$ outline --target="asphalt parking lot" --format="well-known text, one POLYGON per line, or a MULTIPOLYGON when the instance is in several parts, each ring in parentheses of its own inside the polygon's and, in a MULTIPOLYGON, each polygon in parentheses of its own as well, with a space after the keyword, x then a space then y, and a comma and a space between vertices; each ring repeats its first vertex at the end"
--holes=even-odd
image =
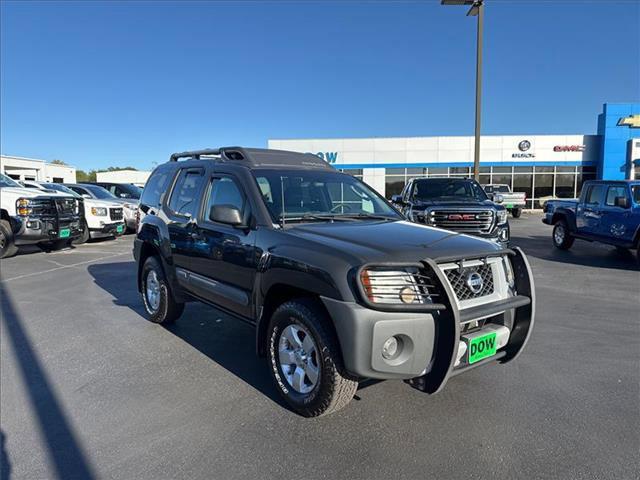
POLYGON ((305 420, 281 405, 263 360, 255 357, 253 329, 201 304, 189 304, 177 325, 165 328, 146 321, 136 288, 131 236, 47 254, 33 250, 1 262, 2 314, 0 398, 2 479, 95 478, 292 478, 368 478, 636 479, 640 470, 640 276, 634 258, 610 247, 577 241, 570 252, 554 251, 549 230, 535 214, 512 220, 513 244, 522 246, 532 263, 538 295, 536 326, 527 350, 510 365, 492 365, 452 379, 442 393, 430 397, 396 381, 363 384, 349 407, 331 416, 305 420))

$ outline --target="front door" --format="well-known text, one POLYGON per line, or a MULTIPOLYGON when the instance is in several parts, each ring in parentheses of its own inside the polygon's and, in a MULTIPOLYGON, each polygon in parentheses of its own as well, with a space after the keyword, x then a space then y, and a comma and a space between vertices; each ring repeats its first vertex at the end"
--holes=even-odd
POLYGON ((193 251, 191 285, 199 296, 207 299, 224 308, 248 318, 253 318, 251 297, 259 256, 255 250, 256 232, 248 228, 242 228, 216 222, 209 216, 214 205, 226 205, 236 207, 241 213, 247 225, 251 214, 249 204, 239 181, 231 175, 214 175, 210 178, 202 215, 197 224, 197 232, 193 237, 193 251))
POLYGON ((631 208, 632 203, 629 197, 628 187, 625 185, 612 185, 608 187, 602 211, 602 216, 600 226, 600 235, 619 244, 628 244, 632 243, 635 230, 631 225, 630 219, 632 211, 631 208), (615 201, 616 197, 623 197, 627 198, 629 208, 623 208, 615 205, 615 201))

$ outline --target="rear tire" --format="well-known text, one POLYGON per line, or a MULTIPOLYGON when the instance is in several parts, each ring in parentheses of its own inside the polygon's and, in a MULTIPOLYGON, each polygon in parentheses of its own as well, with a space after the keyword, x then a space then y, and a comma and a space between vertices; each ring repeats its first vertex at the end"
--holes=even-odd
POLYGON ((81 236, 75 239, 70 242, 74 245, 77 245, 85 243, 90 239, 90 234, 88 226, 86 222, 83 223, 83 228, 81 236))
POLYGON ((554 227, 552 235, 552 239, 555 247, 561 250, 568 250, 573 244, 575 240, 571 233, 565 220, 558 220, 554 225, 554 227))
POLYGON ((334 333, 329 326, 330 320, 322 309, 310 299, 297 299, 282 304, 272 315, 267 334, 267 354, 270 370, 278 391, 288 405, 297 413, 306 417, 315 417, 330 414, 343 408, 351 401, 359 384, 345 375, 340 348, 334 333))
POLYGON ((14 242, 14 237, 13 232, 11 226, 9 222, 5 220, 0 220, 0 258, 8 258, 13 256, 17 253, 18 249, 14 242))
POLYGON ((167 324, 175 322, 180 316, 184 309, 184 303, 176 302, 169 284, 166 279, 163 269, 157 257, 149 257, 145 262, 141 273, 142 277, 142 292, 143 302, 150 321, 160 324, 167 324))
POLYGON ((522 213, 522 209, 520 208, 515 208, 511 211, 513 218, 518 218, 520 217, 522 213))

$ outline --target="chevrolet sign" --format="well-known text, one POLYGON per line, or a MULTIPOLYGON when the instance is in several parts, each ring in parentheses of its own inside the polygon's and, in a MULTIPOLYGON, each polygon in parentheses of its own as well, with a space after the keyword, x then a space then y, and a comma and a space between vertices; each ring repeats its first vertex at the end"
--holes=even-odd
POLYGON ((640 114, 636 114, 626 117, 621 117, 616 125, 621 126, 627 126, 630 128, 640 128, 640 114))

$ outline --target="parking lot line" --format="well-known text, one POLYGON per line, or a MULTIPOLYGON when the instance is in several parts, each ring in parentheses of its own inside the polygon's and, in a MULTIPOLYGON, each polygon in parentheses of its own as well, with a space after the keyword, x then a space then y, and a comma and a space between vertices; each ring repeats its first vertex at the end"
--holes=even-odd
POLYGON ((125 255, 131 255, 131 252, 124 252, 94 259, 54 268, 38 272, 34 272, 27 274, 20 275, 6 279, 0 279, 0 282, 6 283, 12 281, 30 277, 44 274, 57 271, 64 269, 71 268, 96 262, 107 259, 125 255))

